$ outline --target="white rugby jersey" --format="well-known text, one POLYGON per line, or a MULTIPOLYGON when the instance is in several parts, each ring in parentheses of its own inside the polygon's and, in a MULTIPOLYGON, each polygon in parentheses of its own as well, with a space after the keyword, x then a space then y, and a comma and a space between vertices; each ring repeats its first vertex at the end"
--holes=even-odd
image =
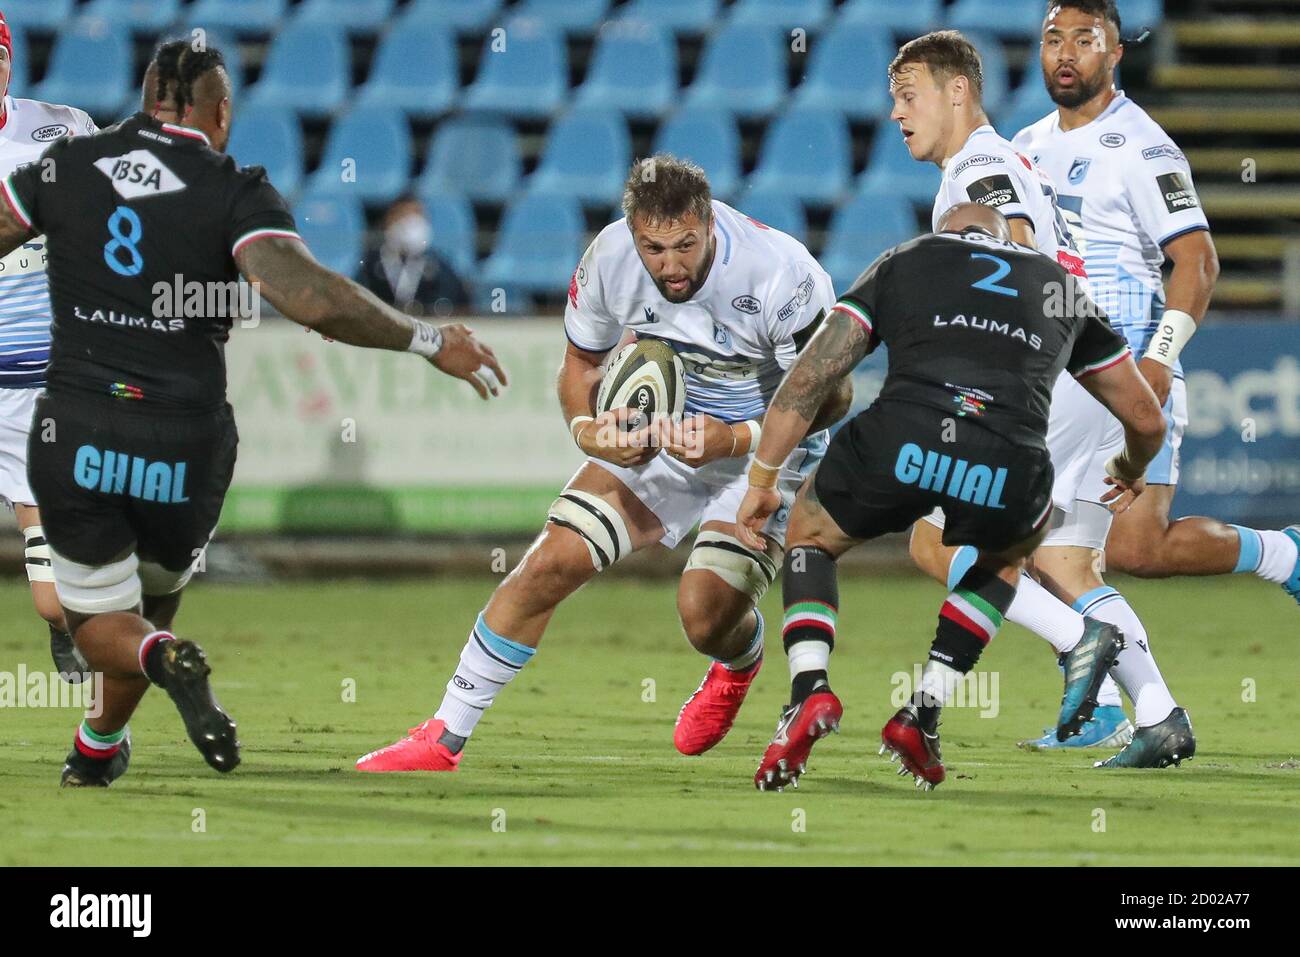
POLYGON ((608 351, 620 342, 625 331, 665 340, 682 359, 686 378, 685 414, 708 414, 729 423, 761 418, 783 375, 797 355, 793 335, 808 326, 822 310, 829 312, 835 301, 831 279, 799 241, 714 200, 715 257, 704 284, 688 302, 672 304, 662 296, 639 257, 625 218, 603 228, 584 254, 571 281, 565 315, 566 334, 575 347, 594 352, 608 351))
POLYGON ((1005 217, 1027 219, 1033 228, 1036 248, 1054 258, 1073 275, 1084 276, 1083 263, 1074 244, 1070 229, 1057 204, 1055 185, 1050 177, 1019 152, 990 125, 986 124, 973 131, 959 152, 948 161, 932 212, 932 230, 936 231, 941 215, 958 202, 975 202, 998 209, 1005 217))
POLYGON ((1073 130, 1061 131, 1057 111, 1019 132, 1013 142, 1047 172, 1058 184, 1058 200, 1084 258, 1094 298, 1139 356, 1144 351, 1163 311, 1164 297, 1161 274, 1164 244, 1191 231, 1209 229, 1193 185, 1189 162, 1161 127, 1140 107, 1121 92, 1094 121, 1073 130))
MULTIPOLYGON (((38 388, 44 386, 49 354, 51 311, 46 272, 45 238, 39 235, 0 259, 0 388, 38 388)), ((0 178, 7 177, 19 167, 35 162, 52 142, 67 136, 95 133, 97 128, 90 116, 79 109, 31 100, 5 96, 5 121, 0 130, 0 178)))

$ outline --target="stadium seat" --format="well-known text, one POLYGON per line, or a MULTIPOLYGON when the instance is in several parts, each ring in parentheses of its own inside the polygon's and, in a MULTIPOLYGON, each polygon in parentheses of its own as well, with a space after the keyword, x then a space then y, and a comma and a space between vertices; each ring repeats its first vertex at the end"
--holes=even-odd
POLYGON ((660 24, 676 33, 703 33, 720 17, 720 0, 632 0, 619 9, 621 17, 660 24))
POLYGON ((872 192, 864 191, 837 209, 832 218, 826 246, 819 260, 830 275, 837 294, 842 294, 850 288, 854 280, 884 251, 919 234, 915 214, 905 199, 893 192, 872 192))
POLYGON ((1021 129, 1034 123, 1056 109, 1056 105, 1050 98, 1040 72, 1035 66, 1027 70, 1024 78, 1001 112, 994 116, 994 126, 1001 135, 1010 141, 1021 129))
POLYGON ((1022 40, 1039 38, 1046 11, 1046 4, 1040 0, 956 0, 955 4, 948 9, 947 26, 965 33, 972 31, 991 34, 1003 39, 1022 40))
POLYGON ((436 194, 421 196, 432 227, 431 245, 450 262, 462 279, 472 281, 477 274, 476 246, 476 221, 470 204, 465 198, 436 194))
POLYGON ((731 9, 730 22, 777 27, 786 32, 798 28, 811 32, 819 29, 831 14, 832 4, 829 0, 736 0, 731 9))
POLYGON ((351 196, 369 204, 389 203, 405 190, 410 176, 410 166, 413 150, 409 125, 404 114, 397 108, 352 110, 330 128, 320 168, 313 174, 309 187, 312 196, 351 196))
MULTIPOLYGON (((1010 73, 1006 56, 1002 43, 995 37, 969 30, 965 35, 973 43, 980 54, 983 72, 983 90, 982 101, 985 108, 990 114, 994 114, 1003 108, 1009 93, 1010 81, 1010 73)), ((1036 55, 1031 60, 1031 70, 1037 72, 1036 55)))
POLYGON ((786 233, 802 242, 806 242, 808 225, 805 209, 797 199, 785 192, 771 191, 745 190, 736 198, 735 207, 744 214, 768 226, 786 233))
POLYGON ((206 27, 240 35, 270 35, 285 17, 288 5, 287 0, 199 0, 185 11, 185 18, 190 21, 200 23, 206 27))
POLYGON ((884 118, 876 127, 867 166, 859 181, 859 190, 865 192, 894 193, 916 204, 931 207, 941 182, 941 173, 936 165, 916 161, 911 156, 896 123, 884 118))
POLYGON ((1135 36, 1144 28, 1154 29, 1164 21, 1164 0, 1120 0, 1119 9, 1124 36, 1135 36))
POLYGON ((15 29, 49 31, 64 27, 73 16, 75 0, 7 0, 1 9, 11 30, 15 29))
POLYGON ((885 28, 861 24, 848 24, 826 31, 812 42, 810 53, 811 62, 808 75, 795 91, 793 105, 795 109, 833 109, 856 121, 870 120, 889 110, 891 102, 888 90, 887 69, 895 53, 895 46, 885 28))
POLYGON ((629 19, 621 19, 608 23, 601 31, 586 80, 577 91, 577 106, 587 108, 618 109, 627 115, 639 118, 655 117, 667 111, 676 100, 678 93, 678 64, 676 44, 666 29, 654 23, 629 19))
POLYGON ((92 0, 79 11, 86 16, 100 18, 138 33, 156 33, 175 23, 180 14, 180 0, 92 0))
POLYGON ((878 26, 889 30, 896 36, 910 38, 921 35, 942 25, 943 0, 908 0, 904 3, 897 0, 848 0, 840 9, 835 24, 835 29, 851 26, 878 26))
POLYGON ((412 0, 393 28, 400 31, 416 26, 434 26, 450 29, 458 33, 485 32, 501 10, 504 0, 412 0))
POLYGON ((631 145, 625 121, 618 112, 576 110, 551 125, 540 165, 527 184, 530 192, 573 197, 586 204, 613 205, 618 203, 631 159, 631 145))
POLYGON ((480 269, 480 285, 487 287, 514 287, 526 292, 563 293, 584 248, 585 236, 584 221, 577 203, 565 197, 529 194, 509 205, 497 234, 495 248, 480 269))
POLYGON ((308 196, 299 202, 293 211, 300 234, 317 260, 328 268, 347 276, 354 276, 362 260, 364 244, 365 222, 360 202, 347 197, 330 197, 308 196))
POLYGON ((131 48, 126 30, 99 19, 81 19, 61 31, 54 45, 44 81, 31 92, 31 97, 49 102, 75 105, 101 120, 115 120, 128 95, 131 84, 131 48))
POLYGON ((328 115, 343 104, 349 92, 350 76, 350 54, 341 26, 320 24, 291 24, 271 42, 260 79, 250 89, 250 105, 265 105, 291 108, 303 115, 317 117, 328 115))
POLYGON ((717 108, 726 109, 743 118, 763 118, 776 111, 787 91, 787 57, 783 34, 777 29, 746 24, 729 24, 709 40, 704 52, 701 65, 687 95, 687 109, 717 108))
POLYGON ((510 10, 513 15, 539 18, 554 27, 570 33, 594 33, 609 12, 610 0, 521 0, 520 4, 510 10))
POLYGON ((27 48, 26 29, 9 22, 12 46, 10 73, 9 95, 16 97, 29 97, 31 85, 29 79, 31 64, 27 48))
POLYGON ((342 26, 349 33, 374 34, 381 30, 391 18, 396 0, 303 0, 293 11, 294 23, 322 23, 342 26))
POLYGON ((713 195, 724 200, 736 192, 740 185, 741 139, 734 117, 724 110, 681 110, 660 127, 654 142, 654 151, 671 153, 680 158, 689 159, 701 166, 708 177, 713 195))
POLYGON ((445 28, 422 23, 394 30, 381 42, 369 78, 358 94, 358 104, 367 108, 395 107, 418 119, 428 120, 447 112, 453 107, 459 91, 458 55, 452 34, 445 28))
POLYGON ((514 129, 507 122, 489 117, 466 116, 447 120, 439 125, 433 136, 425 169, 420 179, 419 190, 424 195, 441 194, 462 195, 475 201, 504 202, 516 191, 521 177, 521 161, 514 129))
POLYGON ((515 118, 528 119, 544 119, 561 107, 568 96, 567 52, 561 35, 548 25, 534 18, 511 19, 506 25, 502 37, 504 48, 496 50, 497 38, 490 35, 485 41, 477 78, 466 90, 464 104, 466 109, 496 112, 515 118))
POLYGON ((789 110, 770 124, 765 134, 757 167, 750 179, 750 185, 756 191, 784 192, 807 203, 830 204, 849 188, 852 171, 851 148, 848 127, 841 113, 824 110, 789 110))
POLYGON ((236 112, 227 152, 241 165, 260 165, 266 168, 269 179, 281 194, 291 198, 298 191, 303 179, 304 157, 301 127, 296 116, 290 110, 271 107, 250 107, 236 112))

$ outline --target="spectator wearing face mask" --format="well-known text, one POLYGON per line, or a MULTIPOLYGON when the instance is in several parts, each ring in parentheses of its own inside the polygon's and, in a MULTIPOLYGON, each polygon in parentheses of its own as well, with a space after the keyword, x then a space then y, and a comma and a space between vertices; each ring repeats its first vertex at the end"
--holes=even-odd
POLYGON ((403 195, 396 200, 384 214, 380 239, 369 247, 357 280, 382 300, 409 314, 445 316, 468 304, 469 296, 466 287, 451 265, 431 244, 432 226, 419 199, 411 195, 403 195))

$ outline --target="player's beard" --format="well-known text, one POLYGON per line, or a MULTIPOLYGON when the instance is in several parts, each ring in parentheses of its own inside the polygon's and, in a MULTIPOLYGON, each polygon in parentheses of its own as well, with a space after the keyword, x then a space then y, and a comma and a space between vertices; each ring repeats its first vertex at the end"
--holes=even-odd
POLYGON ((693 275, 688 276, 688 284, 682 292, 673 292, 661 278, 654 277, 655 284, 662 297, 670 303, 679 304, 689 301, 699 290, 703 285, 713 261, 715 249, 711 247, 708 255, 693 275))
POLYGON ((1076 81, 1072 89, 1063 89, 1055 83, 1054 75, 1045 76, 1049 96, 1057 105, 1070 109, 1075 109, 1096 96, 1102 91, 1105 81, 1105 69, 1099 69, 1093 77, 1086 78, 1075 68, 1076 81))

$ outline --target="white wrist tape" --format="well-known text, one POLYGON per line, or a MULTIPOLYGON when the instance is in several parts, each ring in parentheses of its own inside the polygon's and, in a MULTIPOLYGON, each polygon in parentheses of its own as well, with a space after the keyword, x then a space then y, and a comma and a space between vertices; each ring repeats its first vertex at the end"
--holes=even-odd
POLYGON ((577 445, 578 443, 578 435, 577 430, 586 423, 594 421, 594 417, 589 415, 579 415, 572 418, 569 423, 569 430, 572 438, 577 445))
POLYGON ((415 319, 412 339, 407 351, 429 358, 436 356, 443 346, 443 337, 440 329, 429 323, 415 319))
POLYGON ((1127 449, 1125 449, 1108 459, 1104 467, 1107 474, 1112 478, 1128 483, 1132 483, 1143 477, 1144 473, 1134 476, 1124 475, 1119 468, 1119 463, 1126 458, 1127 449))
POLYGON ((757 420, 748 420, 745 424, 749 427, 750 439, 748 445, 745 449, 740 450, 740 454, 746 454, 753 453, 758 447, 761 437, 761 423, 757 420))
POLYGON ((1197 324, 1191 315, 1181 310, 1167 309, 1163 314, 1156 331, 1148 346, 1144 356, 1171 367, 1175 364, 1181 351, 1197 329, 1197 324))

